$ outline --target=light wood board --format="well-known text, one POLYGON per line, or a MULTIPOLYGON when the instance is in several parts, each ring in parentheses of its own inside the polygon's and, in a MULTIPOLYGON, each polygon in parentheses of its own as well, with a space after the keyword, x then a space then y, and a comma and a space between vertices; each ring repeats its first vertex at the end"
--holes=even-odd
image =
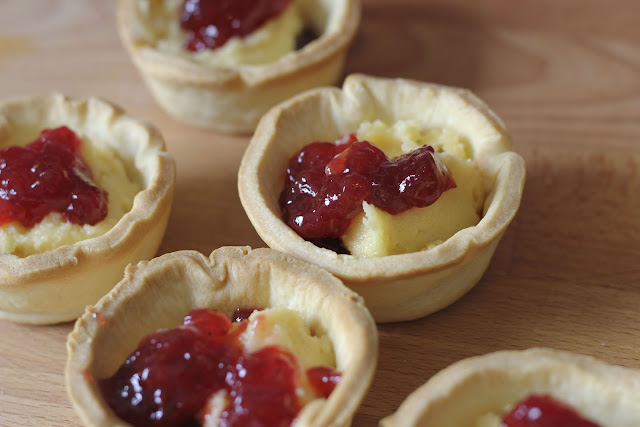
MULTIPOLYGON (((640 2, 633 0, 539 0, 535 1, 487 0, 364 0, 362 25, 348 58, 345 71, 438 82, 472 89, 504 119, 527 163, 528 176, 520 212, 505 235, 484 278, 469 294, 447 309, 418 321, 380 326, 380 359, 375 381, 353 424, 369 427, 394 410, 404 398, 436 372, 461 358, 498 350, 546 346, 593 355, 611 363, 640 369, 640 25, 640 2)), ((73 96, 98 95, 118 103, 133 115, 147 118, 160 128, 178 165, 177 190, 168 229, 159 253, 193 248, 207 254, 221 245, 264 246, 242 210, 236 190, 236 171, 249 138, 227 136, 190 127, 171 119, 156 106, 117 38, 114 21, 114 2, 102 0, 0 0, 0 97, 60 91, 73 96)), ((73 324, 31 328, 0 321, 0 426, 79 426, 64 389, 65 339, 73 324)))

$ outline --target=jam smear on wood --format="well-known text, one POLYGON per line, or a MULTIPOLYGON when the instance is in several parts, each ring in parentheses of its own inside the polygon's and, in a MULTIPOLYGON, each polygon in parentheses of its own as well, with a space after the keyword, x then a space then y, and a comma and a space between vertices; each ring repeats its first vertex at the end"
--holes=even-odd
POLYGON ((106 217, 108 209, 108 195, 93 182, 90 169, 80 152, 82 142, 72 130, 64 126, 58 128, 43 130, 37 139, 25 146, 11 146, 0 150, 0 225, 16 221, 27 227, 32 227, 52 212, 58 212, 69 222, 82 225, 86 224, 95 225, 106 217))
POLYGON ((508 427, 599 427, 599 425, 583 418, 572 408, 564 404, 559 402, 547 395, 532 395, 517 404, 514 409, 503 417, 501 426, 508 427))
MULTIPOLYGON (((162 330, 144 337, 137 348, 112 377, 100 381, 100 387, 107 403, 119 417, 136 426, 188 426, 199 425, 210 398, 221 390, 226 391, 228 403, 221 414, 221 425, 232 426, 265 425, 274 426, 290 426, 301 407, 296 394, 297 380, 297 360, 292 354, 276 346, 267 346, 253 353, 244 352, 239 337, 246 329, 248 321, 244 320, 232 330, 232 321, 224 314, 214 310, 198 309, 190 312, 177 329, 162 330)), ((312 368, 307 375, 311 378, 321 377, 312 384, 320 396, 327 396, 339 380, 340 374, 329 369, 316 371, 312 368)))
POLYGON ((251 33, 263 25, 269 20, 275 18, 285 10, 292 0, 185 0, 182 10, 180 19, 181 27, 187 32, 187 38, 184 45, 187 50, 194 51, 200 51, 206 49, 215 49, 222 46, 233 36, 244 37, 251 33))
POLYGON ((290 159, 286 173, 285 188, 280 197, 280 204, 285 222, 305 239, 337 239, 347 230, 351 220, 361 212, 363 200, 391 214, 397 214, 414 207, 425 207, 435 202, 443 192, 456 186, 452 176, 431 146, 424 146, 395 158, 390 159, 379 149, 367 141, 358 141, 354 134, 347 134, 335 143, 325 142, 315 142, 306 146, 290 159))

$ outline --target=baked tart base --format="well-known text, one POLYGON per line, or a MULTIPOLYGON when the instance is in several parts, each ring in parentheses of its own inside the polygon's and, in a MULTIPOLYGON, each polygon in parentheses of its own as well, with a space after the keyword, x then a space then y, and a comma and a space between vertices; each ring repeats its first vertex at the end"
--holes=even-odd
POLYGON ((0 255, 0 318, 22 323, 45 324, 75 320, 84 310, 86 305, 93 304, 121 280, 126 265, 153 257, 158 249, 168 221, 175 179, 175 164, 165 149, 164 141, 158 131, 149 124, 126 115, 120 108, 98 98, 70 99, 58 94, 8 100, 0 103, 0 144, 4 146, 19 141, 23 143, 33 140, 42 129, 66 125, 92 144, 105 144, 121 158, 130 179, 138 182, 143 189, 134 197, 131 209, 105 234, 24 257, 6 253, 0 255))
MULTIPOLYGON (((148 40, 141 36, 139 29, 145 25, 146 16, 137 9, 136 0, 119 0, 118 5, 118 28, 122 40, 158 104, 173 117, 190 124, 223 132, 238 133, 249 133, 253 131, 261 116, 272 106, 298 93, 311 88, 334 84, 339 77, 347 50, 356 32, 360 18, 360 0, 299 0, 304 25, 319 34, 318 38, 298 50, 291 51, 273 62, 255 65, 242 65, 234 67, 216 67, 180 56, 172 55, 157 48, 157 40, 148 40)), ((149 2, 149 8, 159 7, 159 2, 149 2)))
POLYGON ((193 251, 174 252, 127 268, 125 277, 116 287, 78 320, 67 341, 68 359, 66 370, 67 389, 73 405, 86 426, 122 424, 106 405, 95 380, 111 376, 144 336, 159 329, 177 327, 186 313, 195 308, 210 308, 222 311, 229 316, 239 307, 282 307, 296 311, 307 324, 326 332, 333 345, 337 369, 343 377, 328 399, 314 399, 299 412, 297 425, 312 426, 347 426, 365 394, 372 379, 377 359, 377 331, 374 322, 359 296, 343 286, 341 282, 325 271, 269 249, 251 249, 246 247, 222 247, 208 257, 193 251))
POLYGON ((262 119, 241 163, 238 186, 243 207, 260 236, 270 247, 325 268, 362 296, 377 322, 388 322, 416 319, 443 308, 457 300, 478 282, 486 269, 502 235, 515 215, 520 203, 525 176, 524 160, 512 150, 512 141, 502 122, 484 103, 467 90, 401 79, 385 79, 353 74, 347 78, 342 89, 324 88, 308 91, 273 108, 262 119), (343 135, 356 131, 360 123, 381 120, 389 124, 403 120, 413 120, 428 129, 434 127, 452 130, 468 140, 484 182, 486 196, 481 220, 476 226, 462 229, 444 242, 424 251, 379 257, 360 257, 339 254, 304 240, 282 221, 278 199, 284 186, 285 172, 289 159, 305 145, 315 141, 335 141, 343 135))
POLYGON ((522 351, 502 351, 463 360, 444 369, 415 391, 405 400, 394 414, 382 420, 380 425, 385 427, 430 425, 446 427, 474 426, 477 419, 486 413, 504 414, 505 408, 533 394, 546 394, 572 407, 582 416, 603 426, 630 427, 640 425, 640 371, 608 364, 593 357, 552 349, 535 348, 522 351))

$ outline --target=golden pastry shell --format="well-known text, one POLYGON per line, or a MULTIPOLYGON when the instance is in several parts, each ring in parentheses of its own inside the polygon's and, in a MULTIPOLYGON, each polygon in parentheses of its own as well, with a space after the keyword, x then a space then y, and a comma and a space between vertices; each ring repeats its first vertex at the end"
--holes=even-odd
POLYGON ((11 133, 28 129, 36 135, 41 129, 66 125, 83 137, 103 141, 116 151, 134 175, 139 175, 143 189, 135 196, 132 208, 106 234, 21 258, 12 254, 0 254, 0 318, 22 323, 45 324, 74 320, 82 313, 88 304, 93 304, 122 279, 125 265, 154 257, 167 225, 173 195, 176 165, 165 149, 164 140, 156 129, 146 122, 128 116, 118 107, 98 98, 71 99, 59 94, 11 99, 0 103, 0 146, 10 137, 11 133))
MULTIPOLYGON (((118 28, 120 37, 158 104, 170 115, 190 124, 229 133, 251 133, 263 114, 274 105, 298 93, 311 88, 333 84, 338 78, 342 69, 347 50, 355 35, 360 21, 360 0, 301 0, 305 24, 322 31, 319 37, 299 50, 291 52, 271 63, 224 68, 209 66, 162 52, 136 35, 136 22, 141 19, 135 12, 135 0, 118 0, 118 28)), ((158 4, 152 1, 149 6, 156 8, 158 4)))
POLYGON ((242 160, 238 184, 241 201, 248 216, 261 238, 271 247, 325 268, 362 296, 377 322, 387 322, 409 320, 421 317, 447 306, 462 296, 478 282, 486 269, 502 235, 517 212, 521 198, 525 176, 524 159, 512 151, 512 141, 501 120, 479 99, 467 90, 401 79, 386 79, 352 74, 345 81, 343 88, 324 88, 308 91, 273 108, 262 119, 242 160), (290 158, 305 145, 315 141, 332 141, 344 134, 354 132, 360 123, 380 119, 390 124, 400 120, 415 120, 427 128, 438 127, 453 130, 469 140, 485 183, 486 195, 482 220, 475 226, 461 230, 443 243, 427 251, 380 257, 359 257, 338 254, 305 241, 282 221, 278 198, 284 186, 286 165, 290 158))
POLYGON ((478 417, 489 412, 501 415, 507 405, 516 403, 532 394, 547 394, 571 406, 583 416, 605 427, 634 427, 640 425, 640 371, 608 364, 590 356, 546 348, 534 348, 522 351, 501 351, 463 360, 448 367, 437 374, 410 395, 394 414, 382 420, 380 425, 386 427, 400 426, 405 427, 429 426, 448 427, 473 426, 478 417))
POLYGON ((125 278, 94 307, 90 307, 77 322, 67 341, 68 359, 66 370, 67 389, 72 403, 87 426, 103 426, 123 424, 106 405, 96 384, 96 379, 110 377, 144 336, 161 328, 177 327, 188 312, 196 308, 213 308, 231 315, 237 307, 284 307, 297 311, 306 323, 326 332, 334 347, 337 371, 342 372, 342 379, 328 399, 316 399, 302 409, 298 417, 298 426, 343 426, 349 424, 371 382, 377 361, 377 329, 361 298, 324 270, 266 248, 252 250, 247 247, 223 247, 206 256, 194 251, 178 251, 127 268, 125 278))

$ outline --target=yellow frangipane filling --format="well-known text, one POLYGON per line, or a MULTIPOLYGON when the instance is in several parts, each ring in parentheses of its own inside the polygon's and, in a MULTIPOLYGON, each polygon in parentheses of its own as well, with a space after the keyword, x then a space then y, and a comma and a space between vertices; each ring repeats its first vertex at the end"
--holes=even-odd
POLYGON ((287 53, 295 50, 296 38, 303 27, 303 21, 298 2, 293 0, 284 12, 244 38, 234 37, 222 46, 213 50, 207 49, 196 52, 189 51, 183 47, 186 36, 180 25, 180 12, 184 0, 171 0, 160 2, 156 0, 145 0, 136 2, 137 27, 135 33, 138 39, 154 47, 159 51, 200 63, 216 67, 231 67, 241 65, 254 65, 268 63, 276 60, 287 53))
MULTIPOLYGON (((241 334, 239 339, 244 347, 246 353, 254 353, 267 346, 277 346, 287 351, 296 357, 298 364, 298 373, 297 377, 300 381, 296 390, 296 394, 303 405, 316 398, 316 393, 307 379, 306 372, 310 367, 321 366, 335 368, 335 357, 332 344, 326 333, 317 329, 312 330, 295 311, 284 308, 270 308, 260 311, 256 311, 248 318, 249 324, 246 330, 241 334)), ((217 422, 223 410, 228 404, 229 395, 223 390, 212 395, 202 415, 204 426, 218 426, 217 422)))
POLYGON ((482 415, 477 418, 475 424, 469 427, 501 427, 502 418, 500 415, 490 412, 492 413, 487 413, 482 415))
POLYGON ((108 193, 108 212, 106 218, 95 225, 81 225, 69 223, 58 213, 49 214, 41 222, 30 228, 23 226, 19 223, 8 223, 0 228, 0 253, 14 254, 22 257, 51 250, 58 247, 105 234, 131 209, 135 195, 142 189, 141 185, 129 179, 124 163, 113 150, 103 145, 93 144, 83 139, 82 154, 92 172, 94 181, 97 185, 108 193))
POLYGON ((459 135, 449 130, 440 128, 424 129, 419 123, 412 121, 399 121, 390 126, 379 120, 360 124, 356 139, 368 141, 378 147, 390 158, 399 156, 427 144, 432 145, 453 176, 458 187, 444 192, 434 204, 421 208, 413 208, 399 214, 392 215, 366 202, 363 203, 364 212, 354 219, 342 238, 344 246, 355 256, 382 256, 414 252, 427 249, 443 242, 460 230, 479 223, 485 196, 483 181, 479 170, 473 158, 469 143, 459 135))

